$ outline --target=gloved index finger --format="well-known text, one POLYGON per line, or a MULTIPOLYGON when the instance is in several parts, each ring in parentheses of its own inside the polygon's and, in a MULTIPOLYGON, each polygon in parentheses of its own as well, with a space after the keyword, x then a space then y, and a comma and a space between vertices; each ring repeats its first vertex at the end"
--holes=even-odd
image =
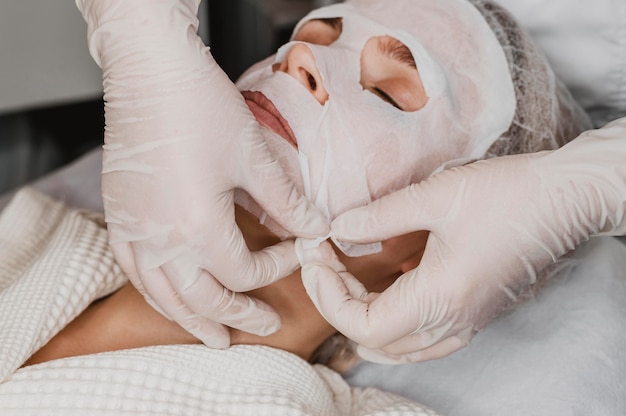
POLYGON ((175 321, 186 330, 200 340, 206 345, 213 348, 225 348, 229 346, 230 342, 230 336, 227 328, 207 317, 196 314, 188 307, 178 295, 165 275, 162 269, 160 268, 147 272, 142 276, 146 293, 148 297, 146 299, 155 309, 170 319, 175 321))
MULTIPOLYGON (((199 270, 196 278, 189 280, 185 268, 173 261, 162 266, 162 270, 166 273, 177 295, 187 308, 199 316, 228 326, 259 335, 267 335, 277 331, 280 327, 280 317, 270 306, 261 301, 241 293, 234 292, 227 289, 209 273, 204 270, 199 270)), ((197 336, 206 334, 200 332, 197 336)))
POLYGON ((254 252, 250 251, 238 226, 232 217, 223 218, 216 226, 216 235, 224 237, 215 239, 206 256, 209 260, 203 267, 208 271, 226 287, 234 292, 242 292, 262 287, 282 278, 296 270, 299 266, 299 262, 295 252, 293 241, 285 241, 254 252))

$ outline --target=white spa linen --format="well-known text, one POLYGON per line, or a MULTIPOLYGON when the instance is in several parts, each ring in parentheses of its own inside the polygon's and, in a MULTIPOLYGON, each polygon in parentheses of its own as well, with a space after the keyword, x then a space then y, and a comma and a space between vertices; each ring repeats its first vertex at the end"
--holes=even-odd
POLYGON ((57 360, 18 369, 29 356, 43 345, 94 300, 111 292, 126 282, 107 245, 106 233, 100 215, 72 209, 30 188, 25 188, 16 195, 0 217, 0 414, 4 416, 41 414, 52 415, 198 414, 217 415, 436 415, 433 411, 402 397, 375 389, 350 387, 337 373, 323 366, 313 366, 291 353, 263 346, 238 346, 225 350, 213 350, 201 345, 184 345, 149 347, 57 360))
MULTIPOLYGON (((496 415, 531 415, 596 414, 606 416, 623 416, 626 412, 626 293, 626 247, 612 238, 592 239, 592 244, 578 253, 578 268, 569 277, 556 281, 528 304, 520 306, 510 315, 495 321, 477 336, 469 347, 441 360, 405 366, 388 366, 363 363, 348 374, 346 380, 352 386, 373 386, 411 398, 449 416, 496 415)), ((39 406, 44 398, 55 399, 58 392, 41 393, 56 388, 68 391, 59 402, 76 396, 76 392, 89 391, 82 398, 98 399, 97 393, 108 384, 78 383, 71 377, 93 378, 94 369, 113 365, 122 368, 101 373, 106 380, 129 376, 147 386, 130 388, 122 383, 129 397, 124 403, 137 409, 158 409, 164 402, 151 405, 149 401, 163 396, 153 375, 142 375, 130 370, 129 361, 136 362, 140 369, 144 366, 154 367, 158 371, 179 366, 196 368, 195 361, 188 360, 181 364, 180 354, 192 355, 201 349, 203 354, 213 354, 207 349, 186 346, 182 347, 157 347, 63 360, 22 369, 11 375, 22 359, 14 353, 11 365, 3 364, 0 379, 10 378, 0 385, 0 415, 20 414, 26 410, 7 411, 6 407, 21 389, 20 402, 39 406), (165 355, 178 358, 160 360, 165 355)), ((38 182, 36 186, 59 197, 69 199, 79 206, 90 206, 99 191, 89 178, 98 178, 101 151, 96 150, 71 165, 38 182), (81 177, 83 181, 67 181, 72 176, 81 177)), ((253 354, 270 361, 277 355, 289 362, 302 362, 289 354, 267 349, 253 354)), ((251 352, 245 347, 235 347, 236 354, 246 357, 251 352)), ((21 224, 33 224, 32 215, 24 215, 24 221, 15 216, 21 224)), ((111 406, 120 409, 119 401, 109 401, 111 406)), ((0 357, 5 358, 10 347, 0 352, 0 357)), ((66 408, 55 414, 73 414, 66 408)), ((280 365, 288 370, 303 367, 280 365)), ((119 414, 124 412, 112 410, 108 414, 119 414)), ((21 352, 19 356, 25 357, 29 352, 21 352)), ((197 389, 185 397, 193 397, 197 389)), ((86 414, 77 409, 74 414, 86 414)))

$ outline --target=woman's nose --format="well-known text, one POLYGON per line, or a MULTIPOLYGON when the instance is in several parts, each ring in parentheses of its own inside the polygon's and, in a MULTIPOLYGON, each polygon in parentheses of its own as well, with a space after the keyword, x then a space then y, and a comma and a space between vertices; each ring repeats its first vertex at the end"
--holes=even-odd
POLYGON ((281 71, 290 75, 301 83, 316 99, 322 105, 328 100, 329 96, 323 84, 323 80, 319 71, 313 54, 309 47, 304 44, 299 43, 291 47, 282 63, 277 63, 274 67, 274 72, 281 71))

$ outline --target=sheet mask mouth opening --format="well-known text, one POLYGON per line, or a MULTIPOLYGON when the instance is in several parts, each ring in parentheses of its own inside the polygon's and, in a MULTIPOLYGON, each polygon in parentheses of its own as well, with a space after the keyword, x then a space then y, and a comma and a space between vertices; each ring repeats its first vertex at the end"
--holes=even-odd
POLYGON ((288 122, 277 109, 273 103, 263 93, 256 91, 243 91, 242 94, 248 107, 258 122, 264 127, 270 129, 298 149, 298 144, 297 139, 291 127, 288 122))

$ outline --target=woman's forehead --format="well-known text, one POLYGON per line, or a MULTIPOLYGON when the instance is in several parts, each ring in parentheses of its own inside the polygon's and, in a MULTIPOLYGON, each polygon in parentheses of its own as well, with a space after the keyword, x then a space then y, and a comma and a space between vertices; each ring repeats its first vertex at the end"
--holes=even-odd
POLYGON ((389 26, 363 13, 360 9, 348 4, 343 3, 329 6, 313 10, 297 24, 293 33, 297 34, 301 27, 312 20, 340 20, 342 24, 338 29, 344 36, 346 31, 367 36, 386 34, 394 29, 394 26, 389 26))
POLYGON ((345 2, 324 7, 313 10, 299 22, 295 29, 294 34, 305 23, 313 19, 324 19, 341 18, 346 20, 348 25, 355 26, 362 26, 360 30, 385 31, 403 31, 420 40, 425 40, 424 37, 435 38, 444 33, 443 39, 452 34, 463 35, 470 34, 475 31, 475 18, 479 15, 474 7, 465 0, 395 0, 388 2, 383 2, 379 0, 346 0, 345 2), (436 32, 432 31, 437 28, 436 32))
MULTIPOLYGON (((427 94, 432 97, 440 95, 446 88, 446 80, 441 65, 434 57, 430 50, 415 36, 398 23, 394 25, 394 17, 402 13, 394 7, 393 12, 381 19, 375 17, 377 10, 359 6, 367 2, 353 2, 333 5, 314 10, 299 22, 293 33, 292 39, 297 39, 300 30, 308 23, 314 20, 331 21, 341 19, 341 25, 332 25, 334 30, 339 33, 334 44, 361 52, 370 39, 384 36, 392 38, 407 49, 415 67, 419 70, 427 94)), ((382 2, 376 2, 378 9, 382 2)))

